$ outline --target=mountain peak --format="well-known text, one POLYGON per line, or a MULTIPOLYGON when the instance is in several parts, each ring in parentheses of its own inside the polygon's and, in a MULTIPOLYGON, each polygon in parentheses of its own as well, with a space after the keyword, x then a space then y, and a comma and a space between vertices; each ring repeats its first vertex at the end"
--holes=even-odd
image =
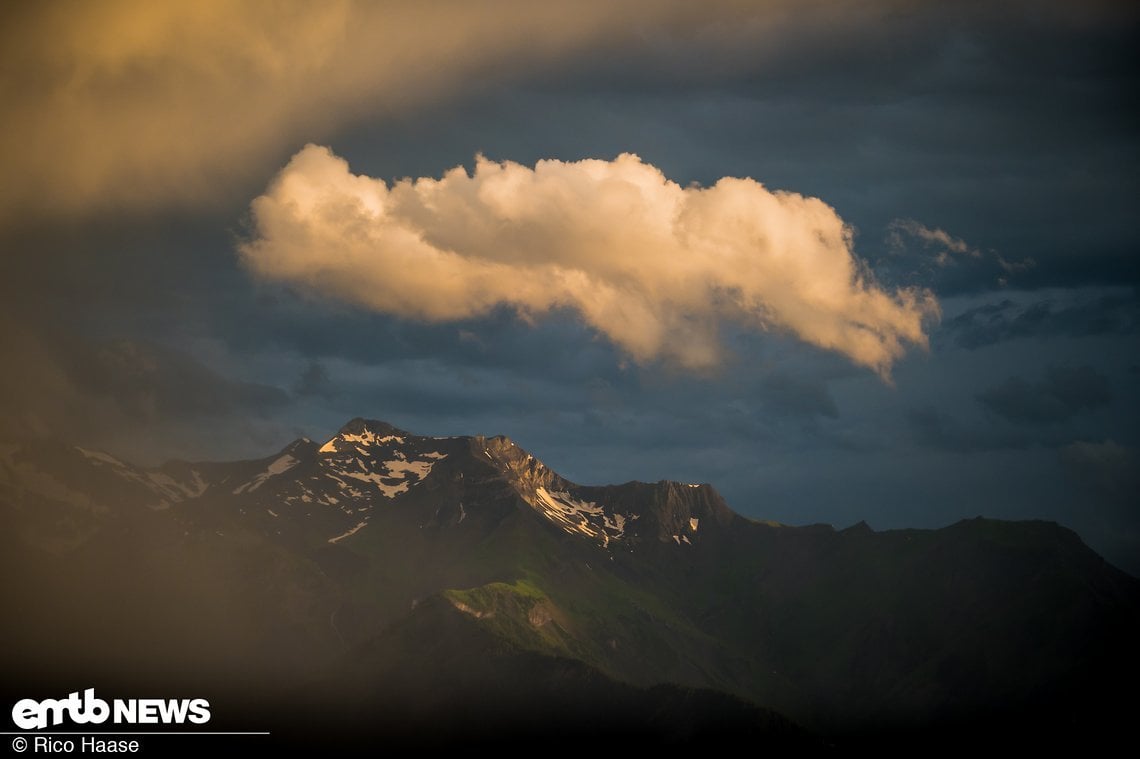
POLYGON ((359 446, 371 446, 392 441, 403 442, 406 438, 415 436, 386 422, 357 417, 347 423, 330 439, 319 448, 319 453, 326 454, 355 450, 359 446))
MULTIPOLYGON (((730 524, 736 516, 712 486, 663 480, 656 483, 629 482, 621 485, 583 486, 565 479, 507 437, 502 435, 492 437, 474 436, 469 442, 477 460, 485 460, 496 468, 524 502, 540 515, 565 532, 589 538, 607 548, 614 542, 648 538, 678 545, 694 545, 702 525, 712 525, 714 529, 730 524)), ((702 538, 707 531, 707 527, 699 533, 702 538)))
POLYGON ((337 435, 359 435, 369 432, 376 436, 383 437, 388 436, 405 437, 411 434, 381 420, 367 419, 360 417, 355 417, 340 428, 337 435))
POLYGON ((294 440, 281 450, 278 455, 291 454, 302 455, 306 455, 317 449, 317 444, 307 437, 301 437, 294 440))

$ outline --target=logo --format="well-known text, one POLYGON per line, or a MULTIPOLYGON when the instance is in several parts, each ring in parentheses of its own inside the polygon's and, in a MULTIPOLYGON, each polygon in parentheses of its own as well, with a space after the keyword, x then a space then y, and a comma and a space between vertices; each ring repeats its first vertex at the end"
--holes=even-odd
POLYGON ((70 693, 66 698, 40 700, 22 699, 13 706, 11 714, 13 723, 22 730, 32 730, 61 725, 66 719, 77 725, 98 725, 106 723, 135 725, 158 724, 206 724, 211 717, 209 702, 205 699, 115 699, 110 702, 96 697, 94 687, 83 691, 82 699, 78 691, 70 693))

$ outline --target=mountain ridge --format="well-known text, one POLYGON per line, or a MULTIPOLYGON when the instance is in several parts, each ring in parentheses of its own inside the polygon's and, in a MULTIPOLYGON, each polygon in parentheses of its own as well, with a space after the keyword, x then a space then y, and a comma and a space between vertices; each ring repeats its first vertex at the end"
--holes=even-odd
MULTIPOLYGON (((566 480, 506 436, 417 436, 386 423, 357 417, 324 443, 299 438, 268 457, 234 462, 171 462, 146 470, 95 451, 45 443, 26 446, 0 457, 0 513, 8 576, 30 578, 3 590, 26 623, 6 649, 31 662, 56 656, 43 641, 61 642, 61 617, 93 643, 68 655, 87 668, 146 656, 159 671, 186 660, 185 677, 241 672, 252 683, 280 682, 288 690, 319 680, 335 693, 347 670, 397 667, 395 661, 360 658, 377 641, 441 605, 466 620, 461 626, 432 615, 475 652, 492 644, 513 652, 493 688, 505 695, 528 668, 539 678, 524 686, 545 693, 562 665, 522 666, 535 656, 576 663, 608 681, 645 689, 661 683, 722 692, 827 734, 936 725, 998 710, 1047 713, 1073 708, 1087 720, 1095 698, 1076 704, 1071 694, 1098 688, 1108 677, 1140 670, 1131 640, 1140 629, 1140 583, 1092 552, 1074 532, 1053 523, 970 519, 936 530, 874 530, 862 522, 839 531, 828 525, 794 527, 742 518, 710 485, 670 482, 585 486, 566 480), (128 626, 92 613, 105 604, 125 609, 128 626)), ((423 641, 397 636, 413 658, 423 641)), ((401 696, 385 692, 376 704, 401 696)))

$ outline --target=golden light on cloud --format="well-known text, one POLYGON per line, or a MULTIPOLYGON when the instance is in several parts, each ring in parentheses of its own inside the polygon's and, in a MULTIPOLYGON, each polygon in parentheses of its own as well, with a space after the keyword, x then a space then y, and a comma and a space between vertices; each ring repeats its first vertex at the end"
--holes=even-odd
POLYGON ((0 125, 0 220, 25 213, 55 213, 209 202, 239 190, 241 182, 262 181, 265 173, 296 147, 358 118, 379 118, 464 87, 469 80, 492 74, 501 77, 519 76, 627 29, 631 18, 668 21, 689 13, 681 3, 559 2, 555 3, 383 2, 259 0, 197 0, 182 2, 106 0, 90 3, 39 3, 8 11, 0 29, 0 100, 5 106, 0 125))
POLYGON ((852 253, 850 229, 824 201, 790 192, 773 192, 751 179, 723 178, 710 188, 682 187, 634 155, 624 154, 613 160, 541 161, 533 168, 478 157, 473 175, 460 166, 437 178, 404 179, 394 184, 350 173, 348 164, 324 147, 309 145, 294 157, 252 207, 256 237, 240 247, 244 262, 259 276, 387 313, 434 322, 481 316, 503 305, 531 318, 561 307, 575 310, 587 324, 640 362, 663 359, 695 371, 712 367, 722 359, 718 335, 722 323, 786 331, 811 344, 840 353, 885 377, 909 345, 927 345, 923 322, 939 312, 932 294, 917 289, 886 291, 873 282, 852 253))

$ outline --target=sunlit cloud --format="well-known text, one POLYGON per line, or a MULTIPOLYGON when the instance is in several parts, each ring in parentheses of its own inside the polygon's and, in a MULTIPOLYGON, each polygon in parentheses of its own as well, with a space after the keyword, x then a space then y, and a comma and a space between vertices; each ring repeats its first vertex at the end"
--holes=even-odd
POLYGON ((352 174, 347 163, 326 148, 310 145, 298 153, 251 206, 256 235, 239 249, 254 274, 390 314, 433 322, 468 319, 506 306, 531 319, 555 309, 570 309, 637 361, 665 360, 698 371, 717 366, 724 356, 718 335, 723 324, 787 332, 812 345, 838 352, 886 377, 909 345, 926 346, 925 321, 939 313, 931 293, 915 289, 886 290, 877 285, 852 252, 852 233, 835 211, 820 199, 768 189, 752 179, 723 178, 711 187, 681 187, 632 153, 611 160, 539 161, 534 168, 477 157, 473 174, 458 166, 439 178, 405 179, 394 183, 352 174))
POLYGON ((0 91, 5 109, 0 125, 0 217, 28 212, 68 213, 99 209, 209 203, 272 165, 305 141, 358 118, 384 118, 459 88, 470 78, 532 71, 586 46, 612 38, 624 19, 647 10, 646 22, 667 21, 685 13, 681 4, 535 3, 290 2, 207 0, 156 3, 143 0, 111 0, 95 3, 40 3, 10 12, 0 25, 0 91))
POLYGON ((541 2, 387 2, 268 0, 201 0, 157 3, 146 0, 105 0, 97 3, 42 2, 4 10, 0 23, 0 96, 5 116, 0 122, 0 223, 29 214, 57 214, 209 204, 234 200, 243 183, 259 184, 281 159, 303 144, 355 123, 382 121, 484 82, 504 82, 531 76, 596 49, 623 50, 632 40, 683 35, 700 48, 718 49, 718 39, 734 29, 735 46, 746 49, 787 19, 790 0, 772 0, 759 6, 720 0, 698 6, 678 1, 633 0, 621 3, 596 0, 541 2), (732 23, 756 17, 764 23, 732 23))

